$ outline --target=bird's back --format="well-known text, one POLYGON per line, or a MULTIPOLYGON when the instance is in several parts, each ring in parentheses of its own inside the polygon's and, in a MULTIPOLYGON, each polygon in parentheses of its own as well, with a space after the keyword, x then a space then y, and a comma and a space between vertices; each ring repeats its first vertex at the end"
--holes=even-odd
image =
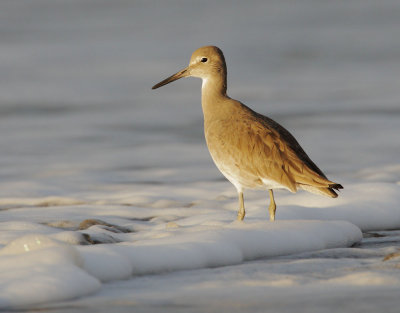
POLYGON ((318 167, 309 157, 292 134, 286 129, 278 123, 270 118, 266 116, 260 114, 248 108, 265 127, 275 130, 280 136, 281 140, 285 142, 293 151, 299 159, 301 161, 313 171, 324 178, 326 178, 325 174, 321 171, 318 167))
POLYGON ((246 188, 262 188, 266 186, 270 188, 286 188, 293 192, 299 188, 333 197, 337 196, 334 190, 342 186, 328 180, 324 174, 309 157, 289 131, 273 120, 254 111, 238 101, 227 98, 224 109, 220 110, 221 114, 214 114, 213 118, 208 121, 205 115, 205 131, 207 143, 211 154, 217 166, 221 171, 234 185, 246 188))

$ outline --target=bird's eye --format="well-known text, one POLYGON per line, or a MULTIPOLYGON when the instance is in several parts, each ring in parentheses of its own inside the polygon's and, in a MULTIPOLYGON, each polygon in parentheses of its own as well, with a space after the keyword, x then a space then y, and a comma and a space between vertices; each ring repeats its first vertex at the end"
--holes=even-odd
POLYGON ((208 59, 204 57, 200 60, 200 61, 204 63, 208 61, 208 59))

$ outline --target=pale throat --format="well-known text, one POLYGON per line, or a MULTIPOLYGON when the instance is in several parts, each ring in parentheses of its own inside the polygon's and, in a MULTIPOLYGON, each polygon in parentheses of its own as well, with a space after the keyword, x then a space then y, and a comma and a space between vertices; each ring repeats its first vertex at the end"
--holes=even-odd
POLYGON ((203 110, 208 106, 218 101, 223 95, 220 88, 218 88, 218 83, 216 80, 209 77, 205 77, 207 78, 202 78, 202 102, 203 110))
POLYGON ((219 77, 210 76, 202 78, 202 108, 205 122, 208 121, 218 119, 227 112, 226 103, 226 99, 228 98, 226 94, 226 85, 224 82, 224 80, 219 77))
POLYGON ((225 80, 221 77, 217 77, 209 76, 207 77, 203 77, 202 80, 202 97, 210 97, 215 99, 226 96, 226 85, 225 80))
POLYGON ((208 78, 203 78, 202 81, 202 92, 204 92, 207 84, 208 80, 208 78))

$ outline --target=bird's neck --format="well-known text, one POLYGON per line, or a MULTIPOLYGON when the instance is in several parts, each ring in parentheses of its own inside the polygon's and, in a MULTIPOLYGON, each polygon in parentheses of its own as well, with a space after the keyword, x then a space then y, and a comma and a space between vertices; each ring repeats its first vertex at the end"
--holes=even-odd
POLYGON ((205 120, 212 117, 216 117, 219 112, 224 112, 224 106, 225 100, 229 98, 226 93, 227 88, 226 83, 226 77, 210 77, 206 78, 203 78, 202 85, 202 107, 205 120))

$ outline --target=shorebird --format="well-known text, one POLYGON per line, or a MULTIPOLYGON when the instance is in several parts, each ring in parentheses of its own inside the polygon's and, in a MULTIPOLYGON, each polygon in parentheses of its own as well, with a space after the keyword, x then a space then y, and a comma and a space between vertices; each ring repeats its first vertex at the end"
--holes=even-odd
POLYGON ((230 98, 227 94, 227 70, 224 55, 218 47, 212 46, 207 46, 197 49, 191 56, 189 66, 153 86, 153 90, 184 77, 197 77, 202 79, 202 107, 204 118, 204 132, 209 152, 218 169, 236 188, 239 200, 238 220, 244 220, 245 212, 243 193, 244 189, 260 189, 269 190, 270 200, 269 210, 270 220, 275 221, 276 207, 273 190, 283 188, 295 193, 299 189, 334 198, 338 196, 335 191, 344 188, 340 184, 330 181, 308 156, 291 133, 275 121, 254 111, 239 101, 230 98))

